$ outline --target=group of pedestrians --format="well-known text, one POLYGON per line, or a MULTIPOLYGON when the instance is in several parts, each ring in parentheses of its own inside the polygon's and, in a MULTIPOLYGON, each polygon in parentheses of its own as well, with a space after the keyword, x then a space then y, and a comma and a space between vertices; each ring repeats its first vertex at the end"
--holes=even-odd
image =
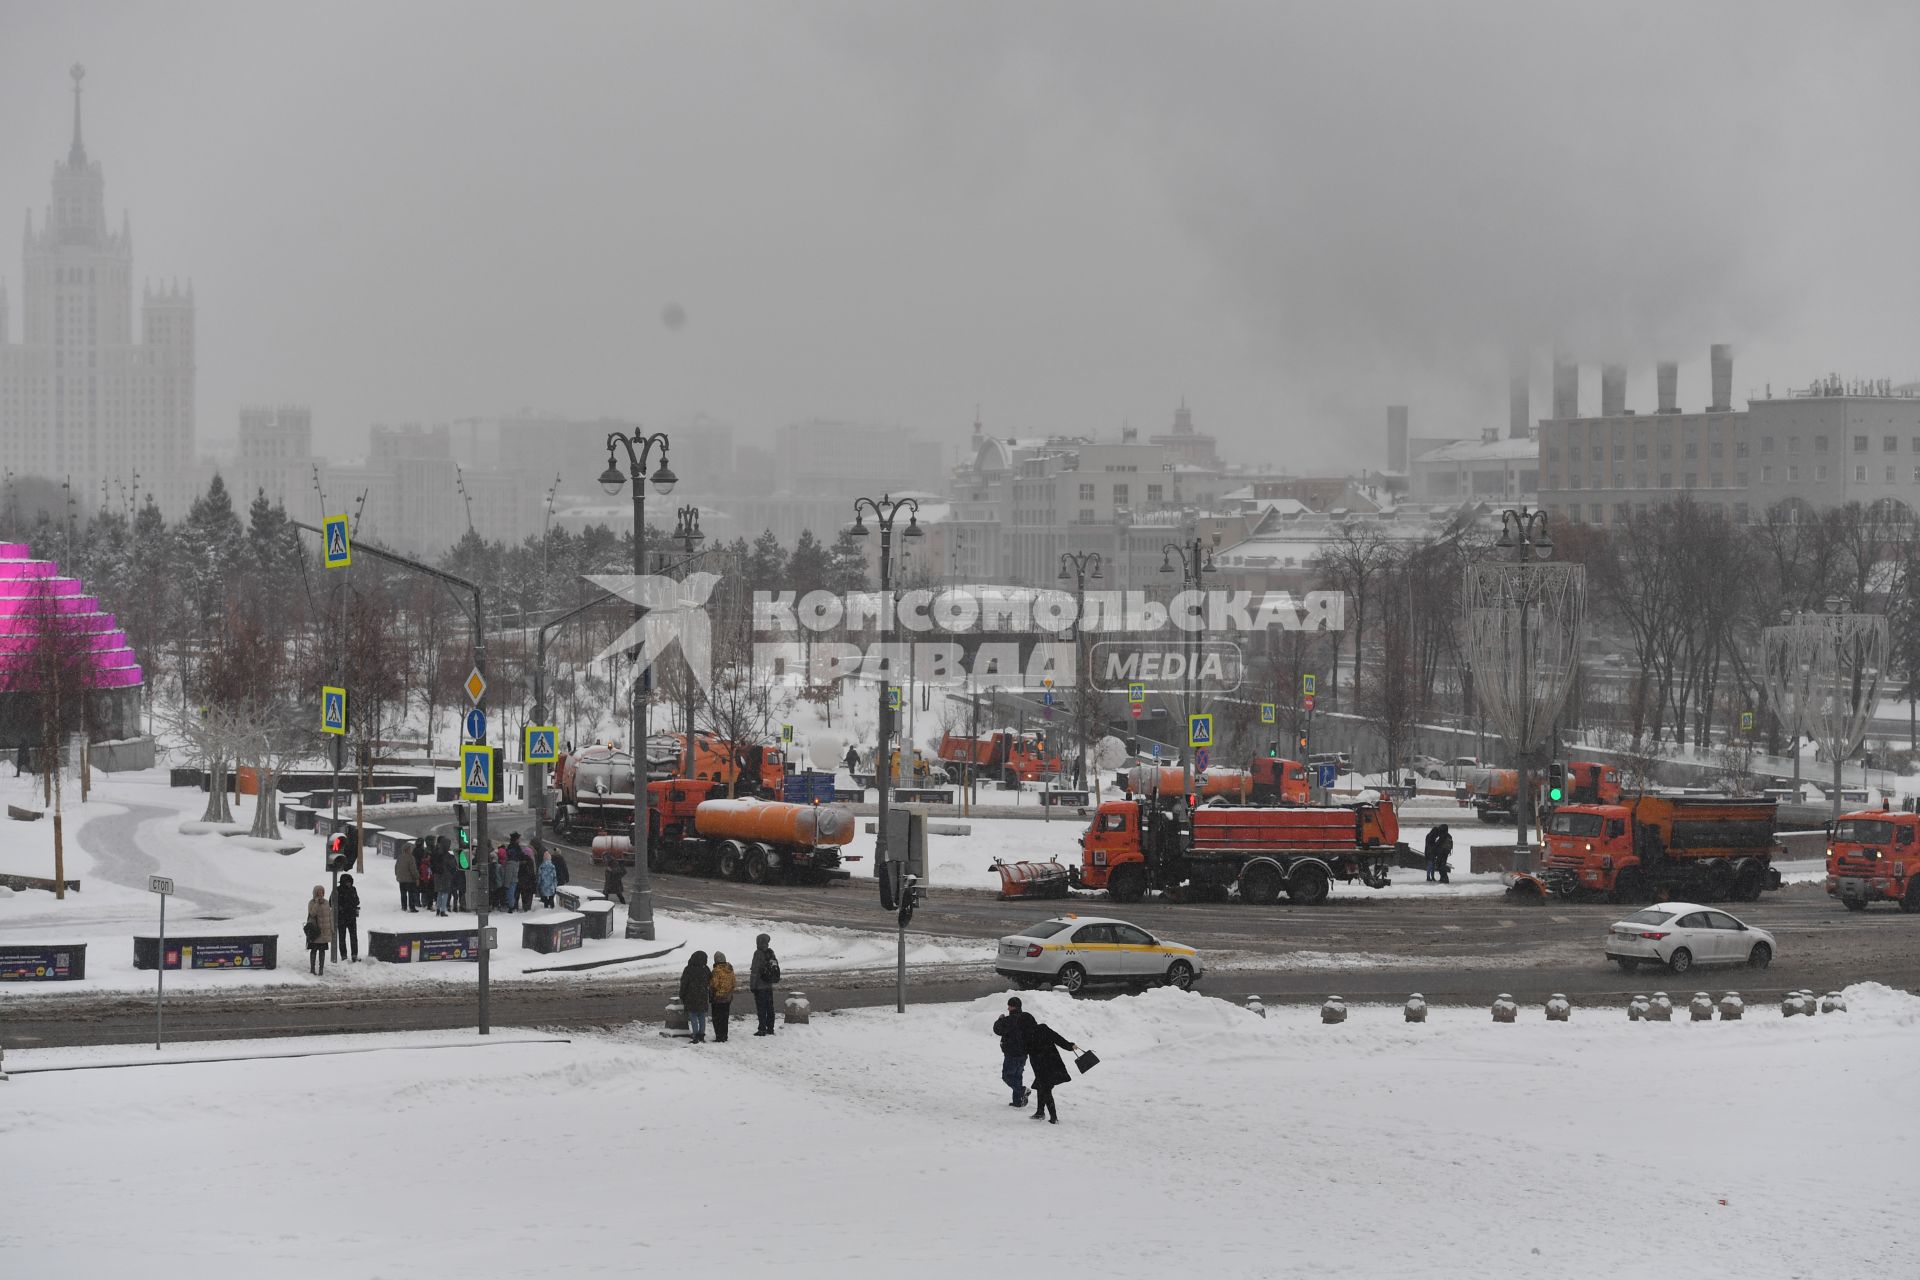
POLYGON ((1441 823, 1430 829, 1424 843, 1426 866, 1426 881, 1431 882, 1450 883, 1450 858, 1453 848, 1453 840, 1447 824, 1441 823))
POLYGON ((1009 997, 1007 1012, 993 1023, 993 1033, 999 1037, 1003 1058, 1002 1080, 1012 1091, 1011 1107, 1024 1107, 1031 1097, 1037 1101, 1030 1118, 1059 1123, 1053 1090, 1071 1079, 1060 1053, 1061 1048, 1077 1053, 1078 1047, 1024 1010, 1020 997, 1009 997), (1030 1062, 1034 1070, 1031 1090, 1024 1083, 1026 1069, 1030 1062))
MULTIPOLYGON (((714 951, 711 967, 705 950, 693 952, 680 977, 679 995, 688 1018, 692 1044, 706 1043, 710 1019, 715 1043, 727 1043, 731 1005, 737 986, 737 974, 723 952, 714 951)), ((757 934, 756 948, 749 966, 748 984, 754 1000, 758 1024, 754 1036, 774 1036, 774 990, 782 979, 779 962, 770 944, 770 934, 757 934)))
MULTIPOLYGON (((522 844, 519 832, 513 832, 506 843, 493 851, 483 867, 489 894, 489 909, 502 912, 529 911, 536 898, 544 908, 553 908, 559 887, 571 882, 565 856, 546 849, 536 836, 531 849, 522 844)), ((466 871, 446 836, 424 836, 403 847, 394 862, 402 909, 411 912, 431 909, 438 916, 469 911, 466 871)))

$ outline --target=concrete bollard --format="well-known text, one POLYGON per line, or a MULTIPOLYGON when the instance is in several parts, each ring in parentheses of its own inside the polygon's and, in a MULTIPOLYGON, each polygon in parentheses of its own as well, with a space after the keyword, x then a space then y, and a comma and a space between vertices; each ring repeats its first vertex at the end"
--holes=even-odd
POLYGON ((1343 1001, 1338 995, 1330 995, 1322 1006, 1321 1017, 1323 1024, 1334 1024, 1343 1023, 1347 1016, 1347 1011, 1343 1001))
POLYGON ((1497 1023, 1513 1023, 1517 1021, 1518 1007, 1509 993, 1501 993, 1493 1003, 1491 1009, 1493 1021, 1497 1023))
POLYGON ((1671 1001, 1665 992, 1655 992, 1646 1015, 1647 1020, 1668 1022, 1672 1020, 1673 1009, 1671 1001))
POLYGON ((1724 995, 1719 1003, 1720 1020, 1725 1021, 1741 1020, 1744 1010, 1744 1004, 1737 992, 1729 991, 1724 995))
POLYGON ((1781 1004, 1781 1013, 1783 1018, 1798 1016, 1806 1012, 1801 992, 1795 990, 1787 993, 1783 997, 1781 1004))
POLYGON ((1246 1010, 1263 1018, 1266 1016, 1266 1008, 1258 995, 1250 993, 1247 997, 1244 1006, 1246 1010))
POLYGON ((1631 998, 1628 1008, 1628 1014, 1630 1021, 1642 1021, 1647 1017, 1651 1007, 1648 997, 1643 994, 1636 994, 1631 998))
POLYGON ((668 1001, 665 1010, 665 1025, 668 1030, 690 1030, 690 1023, 682 1001, 678 995, 673 995, 668 1001))
POLYGON ((1696 992, 1692 998, 1689 1005, 1690 1016, 1692 1021, 1711 1021, 1714 1013, 1714 1006, 1711 996, 1705 992, 1696 992))
MULTIPOLYGON (((1821 1012, 1826 1014, 1843 1013, 1847 1011, 1847 1007, 1843 994, 1837 991, 1826 993, 1820 1003, 1821 1012)), ((0 1073, 0 1079, 4 1079, 4 1073, 0 1073)))
POLYGON ((1404 1018, 1407 1023, 1424 1023, 1427 1019, 1428 1007, 1422 994, 1417 992, 1411 994, 1406 1003, 1403 1012, 1404 1018))
POLYGON ((1802 1011, 1805 1016, 1817 1016, 1819 1002, 1811 989, 1802 989, 1799 993, 1801 1001, 1802 1011))
POLYGON ((1553 993, 1545 1004, 1545 1016, 1548 1021, 1568 1022, 1570 1018, 1571 1005, 1564 993, 1553 993))
POLYGON ((810 1005, 803 991, 793 990, 787 996, 784 1005, 784 1022, 789 1025, 802 1025, 810 1023, 810 1005))

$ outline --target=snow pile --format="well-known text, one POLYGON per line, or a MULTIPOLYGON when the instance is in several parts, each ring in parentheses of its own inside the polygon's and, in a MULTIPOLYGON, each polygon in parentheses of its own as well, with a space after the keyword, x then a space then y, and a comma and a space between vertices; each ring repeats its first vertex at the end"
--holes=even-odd
POLYGON ((1058 1128, 1008 1107, 992 1025, 1004 1000, 827 1015, 774 1037, 692 1047, 646 1026, 557 1044, 436 1033, 309 1042, 329 1056, 36 1074, 33 1067, 138 1060, 137 1049, 17 1051, 0 1131, 15 1178, 0 1235, 0 1272, 11 1275, 199 1276, 224 1265, 258 1276, 449 1275, 964 1277, 1057 1269, 1110 1277, 1302 1275, 1579 1278, 1608 1273, 1666 1232, 1726 1276, 1879 1277, 1911 1270, 1901 1233, 1859 1229, 1859 1187, 1899 1185, 1920 1132, 1911 1108, 1827 1108, 1816 1125, 1771 1123, 1786 1106, 1814 1105, 1841 1078, 1851 1094, 1897 1096, 1920 1049, 1920 999, 1865 985, 1847 991, 1854 1014, 1785 1022, 1766 1008, 1744 1023, 1634 1028, 1615 1018, 1548 1024, 1537 1009, 1495 1029, 1483 1010, 1435 1008, 1426 1024, 1405 1024, 1398 1006, 1355 1006, 1345 1023, 1323 1027, 1312 1005, 1269 1009, 1269 1017, 1173 990, 1101 1002, 1035 993, 1030 1011, 1102 1062, 1060 1089, 1058 1128), (1621 1141, 1622 1124, 1644 1107, 1647 1079, 1662 1081, 1660 1178, 1647 1178, 1645 1145, 1621 1141), (101 1188, 112 1188, 112 1230, 99 1230, 101 1188))

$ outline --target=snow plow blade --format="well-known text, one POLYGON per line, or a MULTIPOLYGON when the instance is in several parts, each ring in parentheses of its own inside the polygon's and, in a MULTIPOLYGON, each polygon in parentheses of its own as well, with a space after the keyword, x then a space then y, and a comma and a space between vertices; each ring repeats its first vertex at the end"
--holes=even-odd
POLYGON ((1001 898, 1005 900, 1020 898, 1063 898, 1067 896, 1069 885, 1069 868, 1056 862, 1038 862, 1024 861, 1009 863, 996 860, 993 865, 1000 874, 1002 881, 1001 898))

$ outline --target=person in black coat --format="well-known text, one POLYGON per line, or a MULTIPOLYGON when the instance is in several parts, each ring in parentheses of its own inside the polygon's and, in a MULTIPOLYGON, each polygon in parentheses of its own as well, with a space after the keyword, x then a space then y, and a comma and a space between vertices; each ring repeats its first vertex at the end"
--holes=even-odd
POLYGON ((437 848, 446 855, 451 874, 450 895, 450 909, 459 912, 468 911, 467 892, 468 873, 460 865, 459 855, 453 849, 450 837, 444 836, 437 837, 437 848))
POLYGON ((360 912, 360 899, 351 873, 342 873, 335 889, 332 901, 334 926, 340 957, 358 962, 358 942, 357 919, 360 912))
POLYGON ((1037 1095, 1037 1106, 1030 1118, 1039 1119, 1044 1116, 1052 1123, 1058 1123, 1052 1090, 1071 1079, 1059 1050, 1063 1048, 1077 1053, 1077 1046, 1067 1041, 1046 1024, 1035 1022, 1027 1037, 1027 1054, 1034 1072, 1033 1088, 1037 1095))
MULTIPOLYGON (((511 849, 509 855, 512 862, 518 899, 518 909, 523 912, 531 910, 537 887, 537 864, 524 848, 519 848, 517 855, 511 849)), ((517 833, 514 838, 517 849, 517 833)))
POLYGON ((1436 881, 1436 862, 1438 841, 1443 827, 1437 826, 1429 829, 1424 841, 1426 882, 1436 881))
POLYGON ((458 870, 454 858, 446 847, 436 840, 430 842, 434 848, 431 857, 433 868, 433 878, 436 889, 435 903, 437 915, 446 916, 453 904, 454 886, 458 879, 458 870))
POLYGON ((1448 825, 1443 823, 1436 827, 1433 832, 1434 866, 1440 883, 1449 883, 1450 859, 1454 843, 1448 825))
POLYGON ((1027 1058, 1027 1044, 1037 1024, 1032 1015, 1023 1011, 1021 999, 1012 996, 1008 1001, 1006 1014, 994 1021, 993 1031, 999 1038, 1003 1054, 1003 1082, 1013 1091, 1010 1106, 1022 1107, 1028 1099, 1029 1092, 1024 1085, 1024 1074, 1027 1058))

